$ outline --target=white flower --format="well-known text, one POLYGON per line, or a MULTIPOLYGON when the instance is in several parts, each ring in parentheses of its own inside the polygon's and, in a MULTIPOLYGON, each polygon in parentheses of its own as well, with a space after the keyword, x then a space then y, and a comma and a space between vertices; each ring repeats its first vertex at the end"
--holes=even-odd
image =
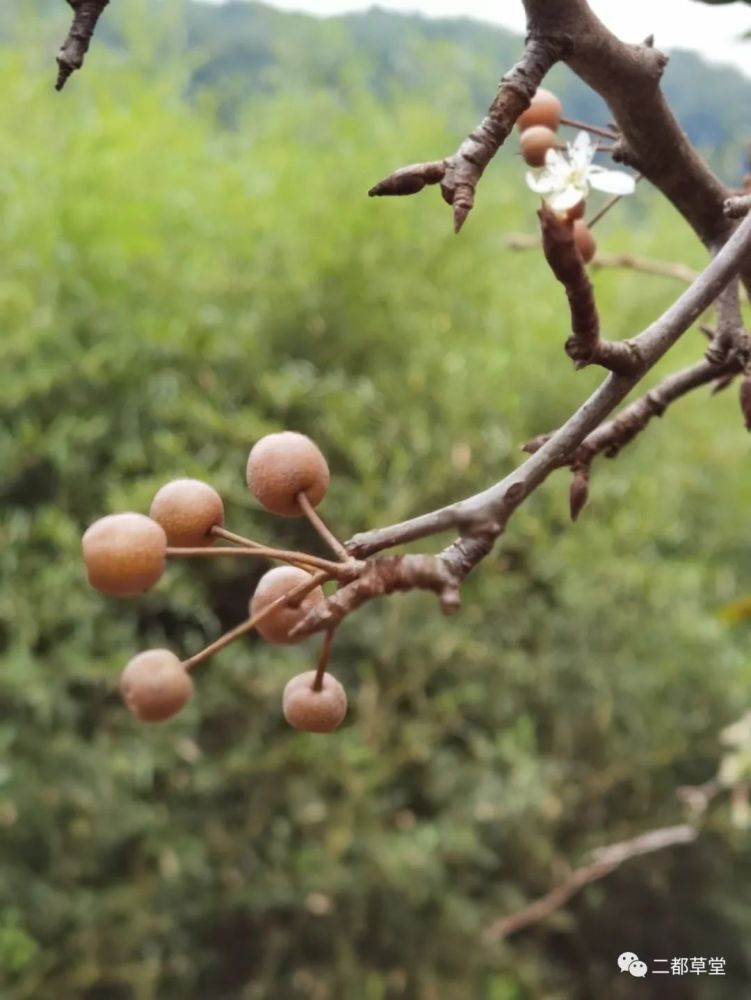
POLYGON ((541 195, 550 208, 558 212, 563 212, 573 207, 588 195, 590 188, 620 196, 632 194, 636 186, 633 177, 623 171, 609 170, 592 163, 596 148, 587 132, 580 131, 572 143, 568 143, 568 156, 553 148, 546 152, 545 167, 538 171, 528 171, 526 178, 529 187, 541 195))

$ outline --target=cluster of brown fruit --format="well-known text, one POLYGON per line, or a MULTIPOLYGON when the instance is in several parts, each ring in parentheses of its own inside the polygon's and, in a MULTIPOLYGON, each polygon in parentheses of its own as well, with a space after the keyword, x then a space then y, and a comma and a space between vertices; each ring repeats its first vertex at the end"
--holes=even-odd
MULTIPOLYGON (((310 609, 326 599, 321 584, 336 577, 337 564, 300 552, 286 552, 256 543, 225 530, 223 500, 211 486, 196 479, 178 479, 164 485, 154 497, 148 516, 129 512, 102 517, 86 530, 81 542, 89 583, 104 594, 121 597, 135 596, 149 590, 162 577, 167 557, 232 554, 276 559, 286 564, 271 569, 261 578, 249 604, 249 617, 244 623, 184 662, 168 649, 152 649, 138 654, 125 666, 119 688, 128 707, 137 718, 148 723, 165 720, 177 714, 191 698, 194 688, 189 670, 235 638, 255 628, 270 643, 289 644, 301 641, 292 632, 310 609), (212 548, 218 538, 234 544, 212 548)), ((247 464, 247 482, 252 494, 269 512, 285 517, 307 516, 343 562, 347 554, 313 509, 324 499, 329 485, 329 468, 316 444, 303 434, 287 431, 265 436, 251 449, 247 464)), ((302 673, 288 682, 283 695, 283 715, 295 729, 328 733, 341 723, 347 711, 347 696, 341 684, 326 671, 332 636, 327 634, 317 670, 302 673)))
MULTIPOLYGON (((538 88, 529 106, 520 116, 516 122, 520 131, 520 151, 527 165, 537 168, 544 167, 548 150, 566 148, 556 133, 562 122, 562 104, 555 94, 542 88, 538 88)), ((596 243, 591 231, 583 219, 586 203, 583 198, 578 204, 567 211, 568 218, 574 221, 574 238, 578 251, 585 263, 589 263, 594 257, 596 250, 596 243)))

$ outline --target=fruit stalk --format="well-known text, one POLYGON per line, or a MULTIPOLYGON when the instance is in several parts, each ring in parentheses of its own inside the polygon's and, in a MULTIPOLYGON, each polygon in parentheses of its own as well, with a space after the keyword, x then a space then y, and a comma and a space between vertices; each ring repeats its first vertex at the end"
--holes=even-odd
POLYGON ((301 492, 297 497, 297 501, 311 524, 320 536, 343 563, 350 560, 350 556, 347 550, 344 546, 328 527, 322 519, 316 512, 305 493, 301 492))
POLYGON ((312 690, 317 692, 322 690, 323 686, 323 679, 329 662, 331 650, 335 633, 334 628, 326 631, 318 662, 315 676, 312 686, 312 690))
POLYGON ((260 547, 264 547, 262 543, 230 531, 220 526, 214 526, 211 530, 211 534, 218 538, 232 542, 245 548, 254 549, 260 547))
POLYGON ((294 565, 301 565, 306 568, 311 567, 324 571, 330 575, 342 575, 342 565, 316 556, 294 551, 278 549, 259 545, 253 548, 235 547, 229 546, 209 549, 201 547, 167 547, 166 555, 173 558, 214 557, 230 556, 252 558, 266 558, 294 565))
POLYGON ((615 141, 619 138, 618 133, 610 129, 603 128, 586 123, 577 120, 562 116, 560 119, 560 124, 589 132, 592 134, 615 141))
POLYGON ((293 589, 267 605, 263 610, 252 616, 191 657, 182 662, 185 670, 190 670, 224 648, 236 639, 252 631, 257 625, 277 608, 287 602, 296 598, 300 599, 330 578, 329 574, 322 570, 310 577, 309 581, 293 589))

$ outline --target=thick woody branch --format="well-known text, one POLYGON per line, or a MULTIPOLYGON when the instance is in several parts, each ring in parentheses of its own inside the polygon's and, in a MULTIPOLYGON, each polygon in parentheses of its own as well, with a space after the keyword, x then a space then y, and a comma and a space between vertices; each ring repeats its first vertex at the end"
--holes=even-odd
POLYGON ((476 188, 485 169, 511 132, 518 117, 530 104, 531 99, 547 72, 568 51, 569 40, 558 32, 546 33, 543 37, 531 32, 522 58, 500 82, 497 94, 482 122, 463 142, 457 152, 443 160, 413 165, 399 169, 370 189, 369 196, 404 195, 417 193, 427 185, 440 183, 443 198, 453 209, 455 232, 460 230, 473 206, 476 188))
POLYGON ((306 636, 314 632, 335 627, 346 617, 369 600, 397 592, 418 589, 430 590, 438 595, 442 611, 446 614, 454 613, 460 606, 460 585, 474 566, 490 552, 500 531, 499 525, 489 524, 486 529, 459 539, 437 555, 414 554, 383 557, 369 561, 357 579, 343 586, 323 604, 313 607, 304 619, 293 629, 292 635, 306 636))
POLYGON ((692 825, 684 824, 651 831, 629 840, 609 845, 594 852, 592 862, 573 870, 562 883, 543 896, 517 912, 501 918, 487 928, 484 937, 490 943, 497 942, 524 928, 539 922, 564 905, 585 886, 610 874, 624 863, 638 857, 678 845, 691 843, 699 834, 692 825))
POLYGON ((450 613, 458 608, 460 576, 438 556, 416 554, 384 557, 369 562, 358 578, 340 589, 325 602, 312 608, 305 617, 292 631, 292 636, 305 636, 321 630, 334 628, 346 617, 369 600, 402 591, 421 589, 432 591, 438 595, 444 612, 450 613))
MULTIPOLYGON (((541 37, 566 33, 572 38, 571 52, 564 60, 579 77, 602 96, 608 105, 621 134, 620 148, 615 156, 634 167, 666 196, 688 222, 708 248, 727 239, 735 223, 724 214, 725 203, 731 193, 714 174, 693 147, 672 113, 660 88, 660 81, 668 58, 650 45, 629 45, 622 42, 606 28, 593 12, 586 0, 523 0, 529 31, 541 37)), ((751 284, 751 252, 746 252, 740 270, 747 287, 751 284)))
MULTIPOLYGON (((571 462, 579 446, 622 401, 640 380, 641 374, 623 375, 612 373, 572 416, 528 459, 516 470, 499 482, 474 496, 401 523, 365 532, 353 537, 346 546, 350 553, 361 558, 390 547, 455 528, 463 535, 471 535, 479 531, 502 530, 515 508, 556 469, 571 462)), ((751 215, 745 219, 704 271, 668 310, 634 340, 644 364, 644 372, 652 367, 713 302, 737 271, 740 262, 751 250, 751 215)))
POLYGON ((81 68, 92 39, 97 23, 109 0, 66 0, 74 12, 73 24, 57 56, 58 72, 56 90, 61 91, 73 72, 81 68))
POLYGON ((565 345, 566 352, 578 370, 594 363, 620 374, 636 374, 644 368, 636 345, 628 341, 618 342, 603 341, 600 336, 600 328, 593 287, 587 275, 586 268, 574 240, 573 220, 562 218, 544 205, 538 212, 541 226, 543 251, 556 279, 564 285, 570 308, 572 333, 565 345))
MULTIPOLYGON (((692 146, 671 111, 659 86, 668 58, 652 46, 651 39, 641 45, 626 45, 610 32, 594 14, 586 0, 523 0, 527 16, 529 44, 523 60, 502 82, 497 97, 482 124, 451 158, 402 169, 371 189, 371 194, 413 193, 440 180, 444 198, 454 206, 455 228, 460 228, 473 203, 475 188, 485 167, 509 133, 517 116, 525 109, 531 94, 554 62, 563 59, 577 75, 605 99, 621 134, 613 156, 632 165, 668 198, 708 247, 727 239, 735 222, 725 214, 725 205, 731 194, 692 146)), ((747 289, 751 288, 751 251, 741 263, 740 272, 747 289)))

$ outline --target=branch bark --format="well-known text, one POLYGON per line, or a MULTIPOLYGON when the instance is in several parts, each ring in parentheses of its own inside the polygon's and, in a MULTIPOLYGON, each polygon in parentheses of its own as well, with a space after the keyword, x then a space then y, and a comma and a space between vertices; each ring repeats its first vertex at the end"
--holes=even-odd
POLYGON ((81 68, 90 45, 97 23, 109 0, 66 0, 75 13, 71 28, 57 56, 58 70, 56 90, 60 92, 73 72, 81 68))
POLYGON ((730 359, 734 354, 742 349, 745 334, 741 310, 739 281, 736 277, 727 286, 718 298, 717 303, 717 327, 713 338, 706 352, 707 359, 716 363, 720 364, 730 359))
POLYGON ((563 219, 544 205, 538 212, 541 226, 543 251, 554 276, 564 286, 570 308, 572 333, 565 345, 566 352, 578 370, 595 363, 611 371, 623 374, 637 374, 643 369, 643 362, 634 343, 629 341, 617 342, 603 341, 600 336, 600 325, 593 289, 583 261, 575 243, 573 220, 563 219))
POLYGON ((724 209, 725 214, 728 218, 733 219, 741 218, 751 210, 751 193, 743 195, 735 196, 730 198, 725 202, 724 209))
POLYGON ((443 199, 453 207, 454 229, 459 232, 474 204, 476 187, 485 169, 511 132, 518 117, 529 106, 532 97, 547 73, 569 48, 569 40, 557 32, 547 33, 542 37, 530 32, 523 57, 500 82, 497 94, 482 122, 464 141, 456 152, 444 160, 418 164, 400 168, 370 189, 369 196, 404 195, 417 193, 427 185, 440 183, 443 199))
POLYGON ((614 457, 643 430, 654 417, 661 417, 670 404, 698 388, 715 382, 739 371, 739 366, 733 362, 720 366, 704 360, 683 370, 668 376, 657 386, 629 405, 615 418, 602 424, 586 438, 580 449, 592 457, 603 453, 610 458, 614 457))
MULTIPOLYGON (((474 202, 475 188, 486 166, 510 132, 518 115, 527 107, 532 94, 554 62, 562 60, 607 102, 620 134, 614 156, 634 167, 669 199, 708 248, 727 239, 736 222, 725 214, 725 204, 733 194, 715 175, 693 147, 671 111, 659 86, 668 59, 652 45, 652 39, 641 45, 625 45, 596 17, 586 0, 523 0, 527 21, 529 44, 523 60, 503 81, 486 119, 453 156, 443 161, 403 168, 370 190, 372 194, 411 194, 440 179, 445 200, 454 206, 455 230, 459 230, 474 202), (426 179, 426 167, 435 179, 426 179)), ((741 263, 740 272, 747 290, 751 290, 751 251, 741 263)))
POLYGON ((644 855, 678 845, 692 843, 699 833, 692 825, 685 824, 653 830, 629 840, 606 846, 593 853, 593 861, 572 871, 563 883, 519 911, 501 918, 487 928, 483 937, 490 943, 494 943, 542 920, 564 905, 585 886, 610 874, 625 862, 644 855))
MULTIPOLYGON (((558 430, 521 466, 498 483, 473 496, 398 524, 364 532, 354 536, 345 546, 351 554, 362 558, 387 548, 452 529, 471 537, 475 532, 496 530, 499 535, 515 508, 556 469, 570 462, 578 447, 629 393, 640 380, 640 374, 622 375, 612 373, 558 430)), ((742 223, 703 272, 669 309, 634 340, 637 345, 647 371, 657 362, 716 298, 736 273, 741 261, 751 250, 751 215, 742 223)))
MULTIPOLYGON (((629 45, 622 42, 603 25, 585 0, 523 0, 529 30, 542 37, 549 34, 568 33, 572 40, 571 52, 564 60, 579 77, 601 95, 608 105, 621 134, 619 157, 636 169, 665 195, 689 223, 706 246, 726 239, 733 225, 724 215, 723 206, 730 193, 694 149, 672 113, 660 88, 660 81, 668 60, 666 56, 650 45, 629 45)), ((743 264, 751 271, 751 259, 743 264)))

